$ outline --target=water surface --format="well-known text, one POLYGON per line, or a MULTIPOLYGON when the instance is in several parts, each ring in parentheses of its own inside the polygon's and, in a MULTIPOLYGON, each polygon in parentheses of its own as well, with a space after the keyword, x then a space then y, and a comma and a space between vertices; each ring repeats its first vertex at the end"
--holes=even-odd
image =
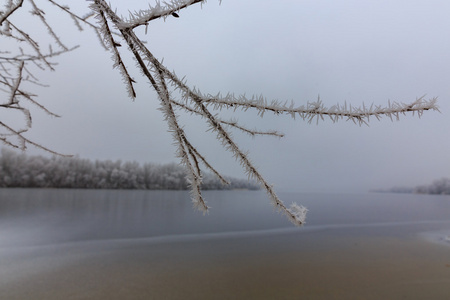
POLYGON ((0 189, 0 299, 300 299, 396 299, 404 297, 408 299, 447 299, 450 294, 450 250, 445 239, 450 230, 450 196, 438 196, 387 194, 356 194, 280 193, 280 197, 287 203, 297 201, 310 209, 306 225, 300 228, 293 227, 284 217, 272 209, 265 194, 259 191, 209 191, 204 194, 212 208, 210 213, 204 216, 192 209, 188 193, 183 191, 48 190, 44 189, 0 189))

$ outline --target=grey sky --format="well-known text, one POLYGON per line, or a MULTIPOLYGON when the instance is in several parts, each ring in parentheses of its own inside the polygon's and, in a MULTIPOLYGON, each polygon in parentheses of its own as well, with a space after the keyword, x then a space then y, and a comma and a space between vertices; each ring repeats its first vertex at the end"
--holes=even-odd
MULTIPOLYGON (((344 121, 334 124, 328 120, 312 126, 301 120, 294 121, 286 116, 260 118, 250 111, 233 115, 249 128, 278 129, 286 134, 285 138, 258 137, 253 139, 238 132, 234 134, 242 148, 249 150, 252 159, 269 181, 279 190, 365 191, 370 189, 423 184, 444 176, 450 176, 449 102, 450 96, 450 36, 449 1, 384 0, 370 1, 349 0, 309 1, 255 1, 224 0, 220 6, 217 1, 211 0, 201 8, 199 4, 180 12, 180 17, 151 23, 145 36, 150 50, 181 77, 185 75, 189 84, 197 87, 204 93, 262 94, 270 99, 293 100, 299 104, 316 100, 319 95, 327 106, 345 102, 355 104, 385 104, 388 100, 410 102, 425 94, 429 97, 438 96, 441 112, 426 112, 422 118, 406 116, 397 123, 385 118, 380 122, 373 120, 368 128, 344 121)), ((128 98, 118 72, 111 67, 110 54, 102 50, 95 35, 88 30, 79 34, 72 26, 71 20, 60 19, 58 34, 70 45, 81 45, 80 49, 60 58, 57 71, 42 75, 42 81, 52 87, 38 90, 39 99, 62 118, 50 118, 38 112, 34 116, 34 127, 28 136, 59 152, 77 154, 82 158, 135 160, 139 162, 167 162, 176 161, 170 135, 158 109, 159 105, 156 95, 136 69, 131 68, 132 75, 138 82, 138 98, 133 102, 128 98)), ((238 177, 244 176, 238 165, 205 130, 205 126, 197 119, 184 118, 186 130, 198 147, 213 164, 225 174, 238 177)), ((146 1, 111 1, 113 6, 127 4, 133 9, 146 8, 146 1)), ((83 11, 84 0, 79 2, 73 8, 83 11)), ((30 154, 44 154, 41 150, 30 149, 30 154)), ((127 13, 123 6, 118 10, 127 13)))

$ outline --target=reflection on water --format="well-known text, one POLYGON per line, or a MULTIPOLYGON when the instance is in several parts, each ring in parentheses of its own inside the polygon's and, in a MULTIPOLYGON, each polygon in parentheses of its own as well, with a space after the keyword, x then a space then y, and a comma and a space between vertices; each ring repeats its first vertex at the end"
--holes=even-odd
MULTIPOLYGON (((211 207, 211 212, 204 216, 199 212, 193 210, 189 197, 189 193, 184 191, 139 191, 117 190, 66 190, 44 189, 0 189, 0 246, 12 246, 57 243, 84 240, 138 238, 171 235, 272 230, 296 230, 283 216, 274 211, 264 193, 259 191, 208 191, 204 194, 211 207)), ((287 203, 295 201, 304 204, 310 209, 306 226, 297 230, 310 230, 315 228, 351 226, 371 226, 387 224, 448 224, 450 209, 450 196, 401 195, 387 194, 319 194, 281 193, 281 197, 287 203)))

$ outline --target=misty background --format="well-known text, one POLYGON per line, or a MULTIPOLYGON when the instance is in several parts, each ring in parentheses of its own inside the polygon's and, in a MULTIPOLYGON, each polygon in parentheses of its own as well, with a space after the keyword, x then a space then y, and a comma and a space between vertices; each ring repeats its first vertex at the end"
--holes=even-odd
MULTIPOLYGON (((444 0, 374 1, 341 0, 337 1, 253 1, 225 0, 221 3, 211 0, 203 6, 195 5, 179 12, 180 17, 154 21, 149 24, 148 32, 138 31, 152 52, 180 77, 185 76, 189 85, 197 87, 204 93, 262 94, 269 99, 293 100, 300 105, 320 97, 326 106, 347 102, 353 105, 386 105, 388 100, 408 103, 426 94, 426 98, 438 97, 440 112, 425 112, 421 118, 411 115, 403 116, 399 122, 384 118, 380 121, 373 119, 369 126, 360 126, 344 121, 333 124, 329 119, 313 125, 299 119, 268 114, 261 118, 251 111, 227 113, 249 128, 276 129, 286 134, 284 138, 262 137, 252 138, 240 132, 233 133, 239 145, 250 152, 250 158, 276 190, 354 192, 398 186, 415 186, 428 183, 438 178, 450 176, 450 143, 447 134, 450 129, 449 111, 450 47, 450 2, 444 0)), ((131 76, 138 82, 136 100, 129 99, 118 71, 112 69, 111 54, 102 49, 93 31, 78 32, 71 19, 60 13, 49 15, 47 11, 47 18, 63 41, 70 46, 81 45, 77 50, 53 60, 59 63, 55 72, 35 72, 49 88, 28 88, 39 95, 38 100, 62 118, 52 118, 33 108, 33 128, 26 136, 58 152, 93 159, 164 163, 177 162, 170 134, 159 110, 159 101, 155 92, 140 74, 126 49, 122 51, 129 64, 131 76)), ((182 117, 188 137, 201 153, 223 174, 234 177, 246 177, 238 164, 206 130, 202 120, 188 115, 182 117)), ((128 10, 147 9, 146 1, 110 1, 125 16, 128 10)), ((87 2, 68 3, 75 12, 87 12, 87 2)), ((29 155, 50 155, 30 146, 29 155)), ((33 21, 26 13, 22 22, 32 27, 33 21)))

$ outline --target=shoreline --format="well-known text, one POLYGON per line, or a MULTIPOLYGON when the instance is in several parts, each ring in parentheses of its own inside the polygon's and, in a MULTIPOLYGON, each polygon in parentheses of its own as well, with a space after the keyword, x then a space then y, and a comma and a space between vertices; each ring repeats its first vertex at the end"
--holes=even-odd
POLYGON ((396 299, 404 297, 408 299, 444 299, 450 292, 450 255, 447 247, 449 230, 419 231, 414 228, 407 234, 384 234, 394 230, 377 227, 350 228, 346 227, 321 230, 277 232, 262 234, 225 235, 216 238, 209 234, 200 238, 174 239, 164 239, 156 242, 151 239, 96 240, 89 242, 73 243, 42 247, 38 250, 30 248, 12 252, 7 256, 8 264, 2 270, 6 280, 0 287, 0 298, 13 300, 30 298, 46 300, 61 299, 268 299, 396 299))

